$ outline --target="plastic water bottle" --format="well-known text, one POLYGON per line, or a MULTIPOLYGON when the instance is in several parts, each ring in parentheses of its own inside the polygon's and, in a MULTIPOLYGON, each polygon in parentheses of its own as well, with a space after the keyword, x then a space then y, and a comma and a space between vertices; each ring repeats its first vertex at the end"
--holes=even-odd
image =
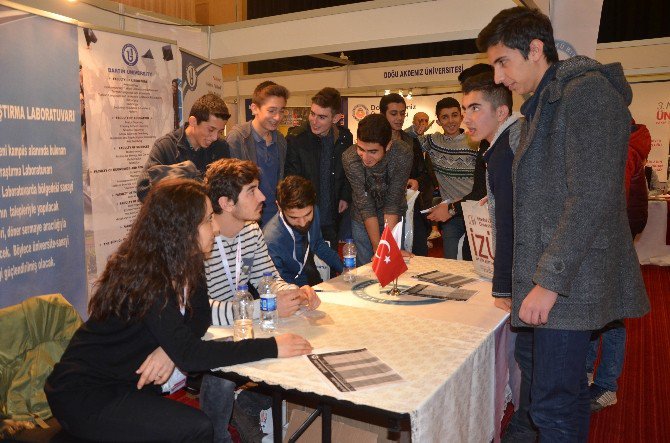
POLYGON ((240 284, 234 296, 232 304, 232 308, 234 321, 233 336, 233 340, 237 341, 254 338, 253 323, 254 302, 252 297, 248 291, 248 286, 245 284, 240 284))
POLYGON ((278 317, 276 293, 274 287, 274 280, 271 272, 264 272, 262 279, 260 281, 258 290, 260 297, 261 315, 260 313, 261 323, 261 329, 264 331, 273 331, 277 329, 278 317))
POLYGON ((343 248, 344 266, 343 271, 343 278, 345 282, 352 283, 356 281, 356 248, 354 243, 352 239, 347 239, 345 244, 343 248))

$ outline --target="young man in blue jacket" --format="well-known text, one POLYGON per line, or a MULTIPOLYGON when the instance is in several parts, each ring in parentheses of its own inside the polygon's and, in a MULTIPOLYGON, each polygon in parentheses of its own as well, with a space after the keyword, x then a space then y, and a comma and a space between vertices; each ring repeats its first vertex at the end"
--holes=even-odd
POLYGON ((267 245, 269 254, 283 280, 300 286, 317 284, 322 281, 316 268, 313 257, 316 255, 329 265, 332 271, 340 273, 343 268, 342 262, 336 252, 330 248, 323 238, 321 233, 318 207, 316 203, 316 194, 311 182, 300 176, 289 176, 279 183, 277 190, 277 204, 280 211, 267 223, 263 231, 267 245))

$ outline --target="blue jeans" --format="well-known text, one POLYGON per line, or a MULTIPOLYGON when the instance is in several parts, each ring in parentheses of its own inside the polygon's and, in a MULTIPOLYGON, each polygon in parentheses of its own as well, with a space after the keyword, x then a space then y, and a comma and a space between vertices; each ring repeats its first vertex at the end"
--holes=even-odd
POLYGON ((534 333, 532 328, 513 328, 516 333, 514 355, 521 372, 519 403, 515 411, 502 439, 502 442, 525 443, 534 443, 537 438, 537 432, 532 423, 530 415, 531 393, 533 366, 533 341, 534 333))
POLYGON ((602 340, 601 354, 601 358, 594 382, 596 385, 606 390, 616 392, 618 388, 617 381, 622 371, 624 360, 626 337, 626 328, 621 320, 608 324, 601 333, 599 337, 592 341, 587 357, 586 368, 586 372, 594 372, 594 367, 600 341, 602 340))
POLYGON ((531 392, 531 417, 540 434, 540 442, 588 442, 590 411, 590 399, 585 367, 586 358, 590 344, 591 331, 577 331, 538 328, 534 330, 533 373, 531 392))
POLYGON ((459 242, 466 232, 464 219, 462 215, 456 215, 441 225, 442 230, 443 250, 444 258, 449 259, 457 259, 459 250, 459 242))
MULTIPOLYGON (((357 256, 356 257, 356 266, 361 266, 371 262, 374 253, 371 242, 364 224, 358 221, 352 220, 351 225, 352 231, 352 235, 356 249, 357 256)), ((380 235, 383 230, 383 223, 380 223, 380 235)))
POLYGON ((228 425, 232 415, 234 400, 234 392, 237 385, 231 381, 213 374, 205 373, 203 376, 199 397, 201 409, 209 418, 212 423, 214 433, 212 443, 231 443, 232 439, 228 430, 228 425))

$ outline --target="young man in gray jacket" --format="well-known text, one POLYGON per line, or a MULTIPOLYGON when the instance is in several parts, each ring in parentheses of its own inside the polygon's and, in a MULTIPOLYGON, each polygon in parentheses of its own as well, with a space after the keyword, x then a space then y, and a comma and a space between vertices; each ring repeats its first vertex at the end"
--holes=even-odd
POLYGON ((513 164, 514 259, 512 269, 512 321, 515 326, 534 326, 533 371, 531 394, 531 417, 539 432, 541 441, 587 442, 590 410, 585 364, 591 333, 613 320, 644 315, 650 308, 628 227, 623 181, 629 133, 631 92, 620 64, 604 65, 581 55, 559 63, 550 19, 533 8, 518 7, 501 11, 478 35, 477 45, 494 67, 495 81, 520 94, 534 93, 521 108, 526 120, 513 164))

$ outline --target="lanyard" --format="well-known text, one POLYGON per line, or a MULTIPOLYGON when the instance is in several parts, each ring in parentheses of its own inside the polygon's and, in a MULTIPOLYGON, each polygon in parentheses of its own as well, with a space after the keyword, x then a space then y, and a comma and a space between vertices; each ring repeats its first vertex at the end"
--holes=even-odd
POLYGON ((239 283, 241 268, 241 239, 238 233, 237 249, 236 253, 235 266, 235 281, 233 282, 226 254, 220 236, 216 236, 216 240, 221 259, 232 293, 236 293, 235 292, 239 283))
POLYGON ((293 255, 293 259, 297 262, 299 266, 299 270, 294 279, 296 279, 302 272, 304 268, 307 261, 310 248, 310 235, 308 230, 307 237, 307 246, 302 264, 297 258, 296 255, 296 240, 292 230, 285 220, 281 211, 280 210, 279 216, 287 230, 292 239, 294 244, 292 253, 293 255))

